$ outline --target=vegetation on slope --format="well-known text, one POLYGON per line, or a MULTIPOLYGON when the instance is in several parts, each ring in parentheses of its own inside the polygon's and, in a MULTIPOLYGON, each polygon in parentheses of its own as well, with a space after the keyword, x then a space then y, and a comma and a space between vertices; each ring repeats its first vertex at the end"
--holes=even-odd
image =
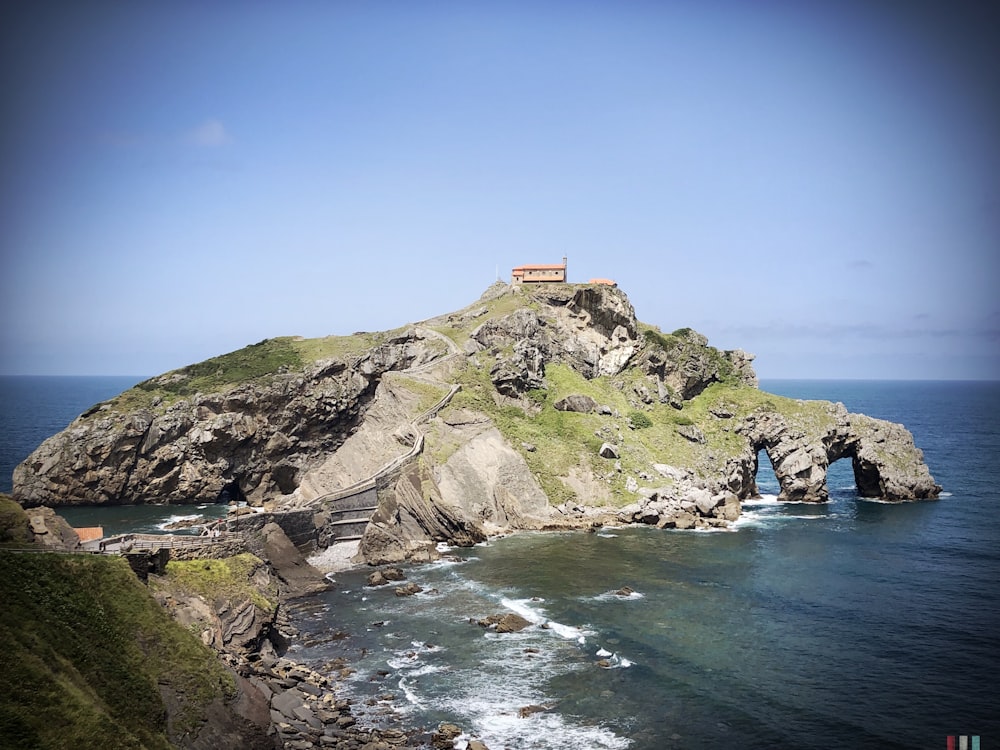
MULTIPOLYGON (((589 380, 565 365, 549 364, 545 371, 545 388, 531 393, 519 404, 498 398, 486 366, 469 366, 458 376, 463 387, 448 409, 473 409, 489 416, 510 444, 519 451, 553 504, 576 499, 575 494, 564 480, 575 466, 586 469, 605 482, 616 505, 634 501, 634 495, 626 490, 626 478, 650 472, 652 463, 661 463, 692 469, 706 477, 717 471, 727 457, 737 455, 746 444, 732 427, 754 411, 779 412, 795 429, 818 435, 830 420, 826 402, 805 402, 776 396, 745 385, 714 383, 679 409, 663 403, 642 404, 635 396, 635 387, 646 382, 643 373, 630 369, 613 378, 600 377, 589 380), (573 394, 588 396, 612 413, 585 414, 556 410, 554 403, 573 394), (614 462, 598 456, 604 441, 616 445, 621 458, 614 462)), ((449 446, 431 446, 436 460, 447 459, 449 446)))
MULTIPOLYGON (((320 338, 282 337, 267 339, 235 351, 165 373, 142 382, 107 403, 114 409, 121 411, 153 407, 165 407, 181 398, 199 393, 223 393, 244 384, 299 370, 317 361, 334 358, 345 359, 361 355, 395 333, 391 331, 378 333, 359 332, 349 336, 329 336, 320 338)), ((88 412, 87 416, 97 412, 100 403, 88 412)))
POLYGON ((33 536, 30 530, 28 518, 22 507, 8 495, 0 493, 0 548, 7 547, 19 548, 31 544, 33 540, 33 536))
POLYGON ((142 586, 123 559, 80 555, 22 554, 0 551, 0 633, 7 650, 0 676, 0 734, 5 748, 169 748, 167 716, 160 689, 175 693, 180 711, 171 717, 171 730, 179 737, 195 729, 205 720, 207 707, 216 699, 233 697, 234 683, 213 652, 171 619, 142 586))
POLYGON ((219 559, 171 560, 167 565, 166 575, 170 585, 200 596, 209 602, 222 600, 235 601, 251 601, 262 610, 274 612, 278 603, 277 583, 271 583, 269 590, 253 583, 253 576, 264 564, 260 559, 248 552, 231 557, 219 559))

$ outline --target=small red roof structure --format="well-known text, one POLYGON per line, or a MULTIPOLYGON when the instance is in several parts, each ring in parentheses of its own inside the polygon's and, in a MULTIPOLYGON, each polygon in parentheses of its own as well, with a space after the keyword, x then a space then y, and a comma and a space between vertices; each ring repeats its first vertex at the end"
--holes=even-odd
POLYGON ((104 537, 103 528, 99 526, 97 527, 74 527, 73 529, 79 538, 81 543, 98 540, 104 537))
POLYGON ((567 259, 564 255, 562 264, 528 264, 512 268, 512 284, 531 283, 566 283, 567 259))
POLYGON ((594 278, 589 280, 588 284, 599 285, 605 285, 613 287, 617 286, 616 282, 610 279, 602 278, 594 278))

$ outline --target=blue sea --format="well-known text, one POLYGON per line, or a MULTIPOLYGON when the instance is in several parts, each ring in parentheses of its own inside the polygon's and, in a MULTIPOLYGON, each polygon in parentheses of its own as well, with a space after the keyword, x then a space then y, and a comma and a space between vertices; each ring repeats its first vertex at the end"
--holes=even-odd
MULTIPOLYGON (((365 571, 337 573, 335 589, 296 611, 301 635, 292 655, 321 668, 336 657, 346 657, 357 671, 348 682, 359 712, 380 723, 434 727, 441 721, 454 722, 495 750, 521 748, 945 748, 947 735, 979 735, 982 749, 1000 745, 1000 382, 764 381, 763 390, 799 398, 841 401, 851 410, 902 423, 911 430, 944 494, 939 501, 892 505, 857 498, 848 460, 830 467, 831 502, 823 505, 777 504, 777 484, 765 459, 757 479, 764 497, 744 506, 744 515, 732 531, 685 532, 608 527, 596 533, 521 534, 447 552, 450 559, 407 569, 407 576, 425 589, 414 597, 395 597, 392 587, 368 588, 365 571), (498 635, 468 621, 512 610, 536 624, 517 634, 498 635), (613 593, 624 585, 635 591, 627 597, 613 593)), ((104 394, 93 398, 98 382, 19 382, 15 401, 9 398, 10 379, 0 379, 4 417, 3 474, 8 487, 12 463, 91 404, 132 383, 106 381, 104 394)))

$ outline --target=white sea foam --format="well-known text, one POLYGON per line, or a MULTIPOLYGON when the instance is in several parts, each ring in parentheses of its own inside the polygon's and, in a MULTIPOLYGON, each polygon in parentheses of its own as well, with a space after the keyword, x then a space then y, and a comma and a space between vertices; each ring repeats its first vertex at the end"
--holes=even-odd
POLYGON ((633 601, 640 600, 645 598, 645 594, 637 591, 633 591, 627 595, 623 595, 619 594, 615 591, 608 591, 589 597, 585 598, 591 601, 633 601))
POLYGON ((952 497, 954 493, 948 492, 941 492, 939 496, 943 498, 948 497, 952 497))
POLYGON ((411 671, 407 672, 407 677, 418 677, 430 674, 433 674, 448 670, 450 667, 444 666, 427 664, 411 671))
POLYGON ((741 501, 741 505, 744 507, 748 506, 769 505, 779 505, 778 496, 773 494, 761 494, 761 495, 741 501))
POLYGON ((417 708, 424 708, 424 704, 413 690, 408 685, 405 677, 400 677, 398 685, 401 690, 402 690, 408 701, 413 706, 417 708))
POLYGON ((188 515, 172 515, 168 517, 155 527, 161 530, 165 530, 169 525, 184 521, 191 521, 199 519, 208 520, 203 518, 200 514, 192 514, 188 515))
POLYGON ((596 656, 601 657, 609 657, 613 655, 613 654, 602 647, 596 652, 596 656))
POLYGON ((498 710, 492 706, 475 706, 471 708, 482 709, 472 717, 473 734, 490 747, 531 748, 535 750, 563 750, 567 748, 586 748, 590 750, 620 750, 628 747, 632 741, 600 726, 590 726, 575 724, 556 711, 542 711, 523 718, 514 710, 498 710))
POLYGON ((514 599, 502 598, 500 604, 519 615, 533 624, 539 625, 546 621, 544 610, 534 608, 528 603, 532 601, 528 599, 522 599, 518 600, 514 599))
POLYGON ((551 630, 555 632, 563 638, 569 640, 574 640, 581 644, 585 644, 587 635, 593 635, 593 631, 587 631, 577 627, 564 625, 557 622, 551 621, 547 624, 551 630))

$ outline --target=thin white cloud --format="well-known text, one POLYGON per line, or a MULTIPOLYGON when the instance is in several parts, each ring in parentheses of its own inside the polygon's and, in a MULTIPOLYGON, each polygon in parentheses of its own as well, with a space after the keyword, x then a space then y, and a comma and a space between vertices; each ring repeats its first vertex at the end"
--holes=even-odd
POLYGON ((192 130, 188 132, 186 140, 190 143, 197 146, 209 148, 223 146, 232 142, 232 138, 221 121, 217 119, 208 119, 192 130))

